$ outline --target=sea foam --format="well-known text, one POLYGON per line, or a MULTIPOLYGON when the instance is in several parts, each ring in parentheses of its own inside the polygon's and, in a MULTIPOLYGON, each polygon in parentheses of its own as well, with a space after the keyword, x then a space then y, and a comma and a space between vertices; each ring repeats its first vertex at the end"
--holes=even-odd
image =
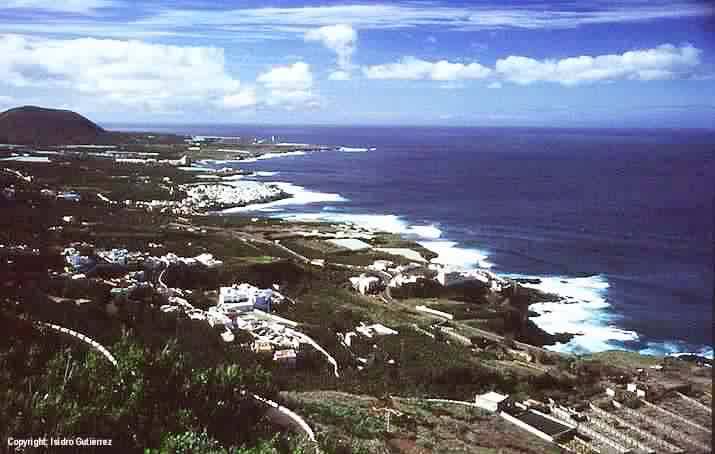
MULTIPOLYGON (((550 334, 563 333, 577 334, 569 343, 561 343, 547 347, 553 351, 576 353, 586 353, 623 348, 622 342, 638 341, 639 337, 636 332, 622 329, 613 324, 615 316, 607 311, 610 306, 606 299, 609 286, 605 276, 597 275, 596 276, 571 278, 567 277, 532 277, 542 280, 539 284, 524 283, 523 286, 536 289, 546 293, 557 295, 554 301, 532 304, 528 308, 540 315, 531 319, 536 325, 550 334)), ((522 278, 527 276, 507 275, 507 277, 522 278)))
POLYGON ((701 356, 706 358, 713 359, 713 350, 712 346, 695 346, 684 341, 676 340, 671 341, 661 342, 647 342, 647 347, 638 351, 642 354, 645 354, 663 356, 673 356, 694 355, 701 356))
POLYGON ((489 268, 494 265, 487 261, 487 254, 483 251, 476 249, 460 247, 455 241, 441 240, 436 241, 419 241, 418 243, 427 249, 439 255, 431 261, 435 263, 457 267, 465 269, 471 269, 476 267, 485 268, 489 268))
POLYGON ((326 207, 330 209, 317 213, 292 213, 281 217, 288 219, 299 221, 316 221, 342 223, 350 223, 358 226, 376 231, 398 234, 424 239, 435 239, 440 237, 442 233, 438 226, 433 224, 419 225, 414 225, 410 224, 403 218, 399 216, 391 214, 364 214, 342 213, 332 211, 332 207, 326 207))
POLYGON ((348 200, 338 194, 317 192, 308 190, 303 187, 291 183, 283 182, 272 182, 268 184, 276 186, 283 191, 291 195, 291 197, 271 202, 259 204, 254 204, 243 207, 231 208, 221 212, 225 214, 255 211, 267 211, 272 210, 286 206, 311 204, 316 203, 322 203, 343 202, 348 200))

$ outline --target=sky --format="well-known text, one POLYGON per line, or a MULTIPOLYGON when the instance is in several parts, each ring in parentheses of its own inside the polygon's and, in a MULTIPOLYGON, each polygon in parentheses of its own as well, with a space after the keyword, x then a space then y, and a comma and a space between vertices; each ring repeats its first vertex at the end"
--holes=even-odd
POLYGON ((682 0, 458 1, 322 2, 201 0, 3 0, 0 4, 0 110, 27 104, 75 110, 100 123, 218 123, 524 126, 584 127, 715 128, 715 9, 710 2, 682 0))

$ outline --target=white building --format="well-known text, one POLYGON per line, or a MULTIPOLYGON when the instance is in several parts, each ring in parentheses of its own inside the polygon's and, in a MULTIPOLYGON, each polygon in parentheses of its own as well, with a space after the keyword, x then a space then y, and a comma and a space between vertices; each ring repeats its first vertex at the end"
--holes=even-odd
POLYGON ((129 253, 127 249, 112 249, 108 251, 98 251, 96 254, 105 260, 110 263, 121 265, 127 265, 127 257, 129 253))
POLYGON ((65 255, 65 260, 71 268, 75 271, 85 268, 90 267, 94 263, 91 257, 82 255, 74 248, 66 248, 63 252, 64 257, 65 255))
POLYGON ((376 260, 373 264, 368 266, 369 269, 377 271, 386 271, 391 267, 395 264, 394 263, 390 261, 386 260, 376 260))
POLYGON ((389 286, 393 288, 397 288, 410 283, 416 283, 419 279, 423 279, 425 277, 421 275, 408 275, 400 273, 393 277, 389 282, 389 286))
POLYGON ((296 353, 294 349, 286 349, 282 350, 276 350, 273 356, 273 360, 290 366, 294 366, 296 362, 296 353))
POLYGON ((208 253, 204 253, 195 257, 194 259, 201 264, 209 268, 215 268, 221 266, 223 262, 214 258, 212 254, 208 253))
POLYGON ((398 331, 387 327, 381 324, 366 325, 361 322, 361 325, 355 328, 355 331, 359 333, 368 338, 372 338, 374 334, 380 336, 391 335, 397 335, 398 331))
POLYGON ((509 396, 504 395, 491 391, 485 394, 477 395, 475 398, 475 405, 478 407, 493 413, 500 411, 505 404, 509 396))
POLYGON ((219 291, 219 306, 229 308, 240 311, 258 309, 268 312, 270 311, 274 293, 272 289, 259 289, 247 283, 242 284, 229 287, 221 287, 219 291))
POLYGON ((441 269, 438 273, 436 279, 442 286, 447 286, 470 281, 477 281, 490 286, 490 277, 485 271, 481 270, 459 271, 441 269))
POLYGON ((357 277, 351 277, 350 280, 352 287, 359 292, 364 295, 375 292, 379 291, 380 283, 380 279, 374 276, 370 276, 363 274, 357 277))

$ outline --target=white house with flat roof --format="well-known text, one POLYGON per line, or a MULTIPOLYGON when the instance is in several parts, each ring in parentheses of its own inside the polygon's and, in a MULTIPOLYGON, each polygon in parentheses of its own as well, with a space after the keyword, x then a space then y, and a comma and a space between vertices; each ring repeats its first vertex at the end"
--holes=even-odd
POLYGON ((364 295, 369 293, 373 293, 379 290, 380 284, 380 279, 375 276, 369 276, 365 274, 355 277, 351 277, 350 280, 352 287, 359 292, 364 295))
POLYGON ((475 405, 478 407, 493 413, 496 413, 501 410, 503 405, 505 404, 508 399, 508 396, 491 391, 480 395, 475 396, 475 405))
POLYGON ((244 311, 251 310, 255 308, 266 312, 270 312, 274 291, 271 289, 261 289, 246 283, 239 284, 228 287, 221 287, 219 291, 219 306, 239 311, 244 311))

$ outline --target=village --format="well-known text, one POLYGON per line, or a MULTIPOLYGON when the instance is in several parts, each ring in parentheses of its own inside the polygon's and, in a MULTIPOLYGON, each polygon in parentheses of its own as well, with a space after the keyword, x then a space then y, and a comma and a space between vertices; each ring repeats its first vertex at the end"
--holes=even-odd
MULTIPOLYGON (((237 344, 297 378, 317 373, 307 368, 318 357, 336 385, 376 374, 398 374, 409 367, 404 350, 420 343, 419 349, 446 348, 484 366, 529 382, 552 376, 570 383, 583 372, 565 368, 587 368, 601 360, 583 360, 547 350, 530 339, 535 335, 527 320, 528 299, 540 297, 516 282, 483 269, 465 269, 441 264, 431 252, 399 237, 349 223, 304 223, 244 217, 235 228, 223 217, 205 215, 218 208, 262 202, 284 196, 279 190, 253 181, 227 180, 207 184, 199 172, 183 171, 172 163, 161 167, 157 174, 135 176, 134 181, 167 198, 120 198, 102 183, 90 190, 86 185, 44 184, 47 163, 4 162, 2 203, 33 203, 53 211, 47 225, 59 265, 42 264, 48 275, 47 294, 55 312, 67 306, 73 315, 100 308, 107 320, 135 320, 148 311, 205 326, 223 344, 237 344), (280 266, 321 285, 320 292, 335 292, 336 297, 356 306, 326 307, 312 301, 302 286, 311 285, 281 275, 280 266), (102 219, 112 213, 130 213, 134 217, 150 216, 155 225, 124 234, 102 219), (332 330, 316 327, 332 318, 332 330), (229 253, 228 242, 244 256, 229 253), (90 216, 91 210, 103 210, 104 215, 90 216)), ((585 392, 575 383, 567 393, 506 392, 493 385, 469 387, 458 396, 422 395, 408 398, 464 406, 503 421, 512 431, 521 431, 567 452, 620 454, 701 453, 712 452, 711 363, 686 363, 673 358, 658 358, 641 367, 606 367, 585 392)), ((48 244, 34 244, 32 235, 17 239, 5 238, 0 246, 1 265, 8 269, 3 287, 8 288, 24 277, 13 271, 19 263, 47 260, 48 244)), ((111 163, 123 173, 128 169, 140 172, 146 163, 122 161, 111 163)), ((10 297, 19 308, 21 301, 10 297)))

